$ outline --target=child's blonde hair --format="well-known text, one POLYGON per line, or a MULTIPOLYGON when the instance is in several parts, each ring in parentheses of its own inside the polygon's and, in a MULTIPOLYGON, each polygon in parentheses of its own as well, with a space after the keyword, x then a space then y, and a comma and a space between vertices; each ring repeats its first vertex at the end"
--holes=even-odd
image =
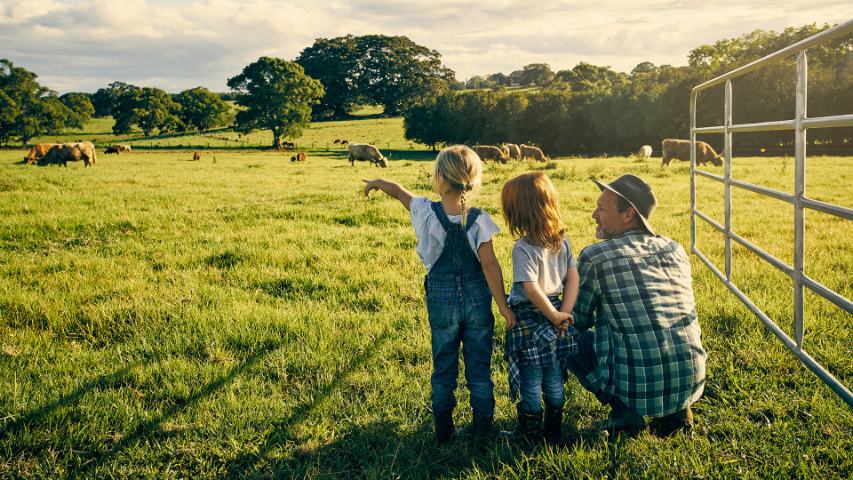
POLYGON ((480 186, 482 174, 482 164, 478 155, 469 147, 462 145, 454 145, 443 149, 436 157, 435 168, 432 182, 434 190, 439 194, 443 192, 442 185, 461 193, 462 217, 461 224, 464 229, 467 223, 466 194, 480 186))
POLYGON ((559 205, 555 187, 548 177, 543 172, 534 172, 520 175, 507 182, 502 189, 501 200, 503 215, 512 234, 517 237, 525 236, 532 243, 553 251, 559 251, 565 229, 559 209, 559 205))

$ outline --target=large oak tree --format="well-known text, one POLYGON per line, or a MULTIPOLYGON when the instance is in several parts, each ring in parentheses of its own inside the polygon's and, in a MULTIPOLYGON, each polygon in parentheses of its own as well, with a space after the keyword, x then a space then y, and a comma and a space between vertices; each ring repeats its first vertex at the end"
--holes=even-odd
POLYGON ((325 93, 321 83, 307 75, 299 64, 281 59, 269 57, 261 57, 255 62, 245 67, 240 74, 229 79, 227 85, 238 94, 236 102, 245 109, 238 112, 236 119, 238 131, 247 132, 257 129, 270 129, 273 134, 273 147, 281 150, 283 138, 301 136, 302 130, 307 127, 311 119, 311 109, 325 93))

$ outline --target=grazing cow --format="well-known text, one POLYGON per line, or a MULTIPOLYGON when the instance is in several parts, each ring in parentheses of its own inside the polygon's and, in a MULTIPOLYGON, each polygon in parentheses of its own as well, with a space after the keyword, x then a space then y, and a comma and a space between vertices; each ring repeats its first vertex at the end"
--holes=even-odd
POLYGON ((652 147, 648 145, 644 145, 637 151, 636 156, 642 159, 647 159, 651 157, 652 153, 652 147))
MULTIPOLYGON (((673 158, 685 161, 690 161, 690 144, 689 140, 673 139, 665 139, 662 143, 662 166, 668 166, 673 158)), ((716 166, 722 165, 723 154, 717 154, 711 146, 705 142, 701 141, 696 141, 696 164, 699 165, 709 162, 716 166)))
POLYGON ((78 161, 83 160, 86 167, 95 165, 96 161, 96 155, 94 145, 90 142, 74 142, 54 145, 38 162, 38 165, 42 166, 54 164, 60 164, 67 168, 67 161, 78 161))
POLYGON ((356 160, 368 160, 375 166, 387 167, 386 159, 374 145, 353 143, 349 143, 348 148, 348 159, 353 167, 356 160))
POLYGON ((548 157, 546 157, 540 148, 523 144, 520 147, 520 157, 523 159, 532 158, 539 162, 544 162, 548 160, 548 157))
POLYGON ((105 149, 104 153, 107 154, 120 154, 121 150, 118 146, 110 146, 105 149))
POLYGON ((291 162, 304 162, 306 159, 306 155, 304 152, 300 152, 296 155, 291 157, 291 162))
POLYGON ((120 153, 121 152, 130 152, 133 150, 132 149, 131 145, 125 144, 118 144, 114 146, 117 147, 120 153))
POLYGON ((507 155, 509 159, 517 160, 521 158, 521 152, 517 144, 506 144, 504 147, 507 149, 508 155, 507 155))
POLYGON ((333 143, 334 144, 338 144, 342 141, 339 139, 335 139, 333 143))
POLYGON ((349 143, 349 141, 345 139, 342 139, 340 142, 340 143, 343 147, 343 145, 348 145, 349 143))
POLYGON ((508 158, 501 149, 495 146, 487 146, 475 146, 473 149, 477 154, 483 162, 490 160, 496 161, 500 163, 507 163, 508 158))
POLYGON ((282 148, 286 149, 291 150, 295 148, 295 144, 292 142, 288 142, 284 141, 286 142, 282 142, 282 148))
POLYGON ((200 161, 201 157, 200 153, 197 151, 195 151, 193 155, 192 161, 200 161))
POLYGON ((54 143, 41 143, 33 146, 30 151, 26 156, 24 160, 26 164, 33 164, 37 162, 48 153, 51 148, 60 144, 54 143))

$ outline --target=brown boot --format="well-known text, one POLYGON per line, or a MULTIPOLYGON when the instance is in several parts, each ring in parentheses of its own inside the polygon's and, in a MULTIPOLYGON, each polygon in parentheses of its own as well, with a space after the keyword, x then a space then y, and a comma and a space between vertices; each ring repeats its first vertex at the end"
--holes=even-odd
POLYGON ((680 430, 689 430, 694 425, 693 416, 691 407, 689 406, 684 409, 659 418, 652 419, 650 423, 651 428, 658 436, 666 436, 680 430))
POLYGON ((611 410, 606 423, 606 430, 612 434, 621 433, 619 432, 632 433, 641 430, 645 428, 645 421, 643 417, 626 406, 619 400, 614 399, 609 402, 611 406, 611 410))

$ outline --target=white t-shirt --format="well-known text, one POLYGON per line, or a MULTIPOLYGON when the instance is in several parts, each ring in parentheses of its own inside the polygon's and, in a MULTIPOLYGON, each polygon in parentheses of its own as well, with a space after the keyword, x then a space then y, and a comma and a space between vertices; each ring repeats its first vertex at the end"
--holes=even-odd
MULTIPOLYGON (((417 253, 427 272, 429 272, 440 256, 443 250, 446 237, 446 233, 437 216, 431 207, 432 201, 426 197, 413 197, 410 203, 410 217, 417 241, 417 253)), ((488 213, 482 210, 476 220, 467 231, 469 245, 479 260, 478 248, 481 244, 490 240, 500 230, 488 213)), ((461 223, 461 215, 447 215, 449 221, 457 224, 461 223)))
POLYGON ((564 236, 558 253, 553 252, 543 247, 532 244, 523 236, 515 242, 512 249, 513 281, 509 299, 509 304, 514 304, 529 301, 521 282, 537 282, 547 297, 562 294, 568 269, 576 266, 576 261, 573 256, 570 241, 564 236))

